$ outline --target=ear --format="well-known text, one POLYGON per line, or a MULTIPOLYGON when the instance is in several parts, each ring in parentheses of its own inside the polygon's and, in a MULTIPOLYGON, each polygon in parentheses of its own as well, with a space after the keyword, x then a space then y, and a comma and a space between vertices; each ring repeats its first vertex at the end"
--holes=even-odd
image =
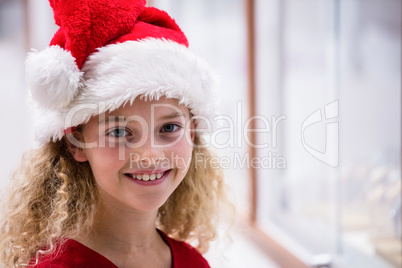
POLYGON ((88 161, 88 159, 85 152, 81 146, 81 144, 82 136, 80 132, 75 131, 72 133, 67 133, 64 137, 68 149, 70 153, 76 161, 80 162, 84 162, 88 161))
POLYGON ((190 129, 190 135, 192 143, 193 144, 194 144, 195 136, 196 129, 195 131, 196 124, 195 120, 191 120, 190 129))

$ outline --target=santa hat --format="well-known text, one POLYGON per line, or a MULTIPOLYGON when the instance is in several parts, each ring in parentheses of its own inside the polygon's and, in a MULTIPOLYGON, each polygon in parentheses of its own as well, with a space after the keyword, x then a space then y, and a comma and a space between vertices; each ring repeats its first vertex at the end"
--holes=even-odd
POLYGON ((165 12, 145 5, 146 0, 49 0, 54 12, 55 22, 60 28, 55 34, 49 47, 39 52, 34 51, 28 54, 26 65, 27 81, 30 88, 33 107, 36 116, 34 128, 36 141, 41 145, 49 141, 56 141, 62 138, 66 129, 85 123, 93 116, 107 111, 111 111, 127 103, 132 103, 135 98, 158 99, 163 96, 176 99, 189 108, 192 114, 211 122, 215 109, 217 78, 204 59, 189 51, 187 38, 172 18, 165 12))

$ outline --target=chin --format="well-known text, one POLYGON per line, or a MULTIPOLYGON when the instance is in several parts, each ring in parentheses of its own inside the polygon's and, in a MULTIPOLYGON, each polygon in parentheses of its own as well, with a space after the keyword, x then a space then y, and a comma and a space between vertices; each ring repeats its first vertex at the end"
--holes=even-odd
POLYGON ((167 197, 166 199, 160 200, 149 200, 145 201, 141 204, 136 206, 136 209, 141 210, 139 211, 149 212, 157 210, 161 207, 162 207, 165 202, 167 201, 167 197))

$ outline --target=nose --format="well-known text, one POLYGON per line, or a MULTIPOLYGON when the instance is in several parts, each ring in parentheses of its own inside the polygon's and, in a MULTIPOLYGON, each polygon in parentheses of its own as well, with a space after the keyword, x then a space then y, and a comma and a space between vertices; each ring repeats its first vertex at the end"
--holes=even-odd
POLYGON ((163 158, 164 157, 164 153, 162 149, 157 146, 154 142, 152 142, 151 138, 148 134, 147 136, 148 136, 146 140, 139 146, 130 150, 130 157, 131 161, 136 161, 134 162, 140 163, 145 166, 157 165, 163 158))

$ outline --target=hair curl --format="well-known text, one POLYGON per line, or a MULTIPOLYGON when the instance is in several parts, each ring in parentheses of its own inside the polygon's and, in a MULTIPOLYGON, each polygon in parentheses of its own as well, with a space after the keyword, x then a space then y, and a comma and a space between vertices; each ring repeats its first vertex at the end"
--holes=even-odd
MULTIPOLYGON (((25 267, 36 255, 36 261, 43 254, 51 254, 64 239, 73 238, 86 233, 90 230, 96 210, 97 197, 94 177, 88 162, 81 163, 74 160, 69 152, 65 140, 50 142, 43 147, 25 154, 21 166, 13 176, 13 181, 16 185, 12 191, 9 200, 5 203, 3 219, 0 225, 0 263, 4 263, 8 267, 25 267)), ((211 164, 212 154, 203 144, 202 139, 196 135, 192 161, 188 172, 182 182, 160 209, 156 225, 160 229, 173 238, 196 243, 196 247, 202 254, 208 250, 210 241, 216 236, 216 222, 218 218, 219 204, 228 204, 225 193, 222 170, 214 168, 211 164)))

